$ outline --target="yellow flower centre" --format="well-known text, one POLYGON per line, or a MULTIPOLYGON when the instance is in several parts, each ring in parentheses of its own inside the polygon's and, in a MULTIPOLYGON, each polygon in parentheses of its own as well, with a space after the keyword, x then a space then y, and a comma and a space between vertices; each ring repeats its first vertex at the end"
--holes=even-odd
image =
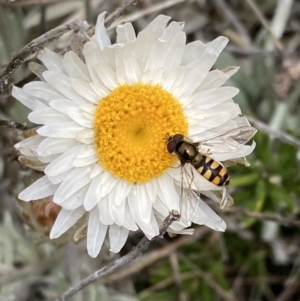
POLYGON ((99 159, 104 169, 111 172, 115 177, 120 178, 128 182, 144 183, 159 176, 176 163, 177 157, 169 154, 166 145, 166 134, 171 134, 180 133, 186 135, 188 127, 187 121, 183 113, 181 104, 168 92, 164 90, 158 85, 154 86, 147 84, 138 83, 131 85, 120 85, 108 95, 100 101, 96 110, 94 123, 95 135, 95 145, 99 159))

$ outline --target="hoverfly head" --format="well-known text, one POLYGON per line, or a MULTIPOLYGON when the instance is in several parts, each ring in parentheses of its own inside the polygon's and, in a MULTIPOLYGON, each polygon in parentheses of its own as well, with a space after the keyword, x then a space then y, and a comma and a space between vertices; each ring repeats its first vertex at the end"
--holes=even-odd
POLYGON ((177 146, 179 143, 183 141, 184 137, 182 134, 176 134, 172 136, 171 137, 168 133, 167 144, 167 149, 169 153, 175 155, 176 153, 177 146))

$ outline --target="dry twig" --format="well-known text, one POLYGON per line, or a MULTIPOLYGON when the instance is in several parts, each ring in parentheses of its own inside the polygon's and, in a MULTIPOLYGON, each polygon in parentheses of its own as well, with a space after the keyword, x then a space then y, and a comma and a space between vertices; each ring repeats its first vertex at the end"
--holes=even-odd
POLYGON ((277 49, 281 52, 285 51, 284 50, 284 47, 280 40, 274 35, 267 20, 266 20, 264 16, 257 5, 254 0, 246 0, 246 1, 259 20, 261 23, 269 33, 277 49))
POLYGON ((175 290, 177 291, 178 297, 178 301, 186 301, 187 299, 182 287, 182 281, 181 277, 180 268, 178 260, 178 256, 177 256, 176 252, 174 252, 170 254, 169 259, 172 270, 174 283, 175 285, 175 290))
POLYGON ((105 23, 108 28, 117 18, 118 18, 129 8, 133 6, 138 4, 141 0, 130 0, 128 1, 118 8, 111 14, 106 18, 105 23))
POLYGON ((154 4, 144 9, 139 9, 141 10, 136 11, 129 15, 120 19, 119 19, 111 24, 110 29, 114 28, 119 24, 123 22, 132 22, 152 13, 156 13, 157 12, 168 8, 186 1, 187 0, 169 0, 167 1, 163 1, 160 3, 154 4))
POLYGON ((218 210, 226 211, 235 214, 241 214, 248 217, 263 221, 272 221, 276 222, 280 224, 297 227, 300 228, 300 219, 296 219, 292 217, 281 217, 283 216, 273 214, 256 212, 247 210, 243 208, 235 206, 236 207, 225 207, 224 209, 216 208, 218 210))
POLYGON ((16 122, 8 120, 0 120, 0 127, 4 126, 2 127, 13 128, 22 130, 26 130, 29 128, 26 125, 18 123, 19 122, 16 122))
POLYGON ((223 14, 226 19, 233 24, 233 25, 239 33, 243 39, 245 44, 246 49, 247 48, 251 47, 251 39, 245 27, 239 20, 232 10, 230 8, 227 3, 223 0, 214 0, 213 3, 214 1, 216 8, 221 12, 219 13, 223 14))
POLYGON ((187 257, 183 254, 178 254, 180 255, 180 259, 185 262, 186 265, 193 269, 193 270, 197 276, 203 278, 203 279, 219 296, 221 300, 232 301, 236 301, 238 300, 234 294, 232 290, 227 291, 223 288, 220 285, 217 281, 215 281, 213 276, 211 273, 205 272, 202 270, 196 265, 187 257))
POLYGON ((87 28, 87 22, 75 20, 75 21, 59 26, 49 31, 37 38, 33 40, 20 50, 14 57, 8 65, 3 73, 0 77, 0 92, 3 92, 8 85, 13 74, 20 65, 31 55, 39 51, 51 42, 56 40, 65 33, 71 30, 75 31, 73 32, 81 31, 85 28, 87 28))
POLYGON ((158 250, 152 251, 151 253, 144 255, 137 260, 129 264, 126 268, 121 270, 117 273, 112 274, 100 279, 99 283, 104 284, 115 282, 139 272, 145 268, 151 266, 156 262, 168 256, 182 246, 193 242, 198 240, 204 236, 209 233, 209 229, 205 227, 198 227, 192 236, 186 235, 179 238, 174 241, 170 242, 158 250))
POLYGON ((268 125, 260 121, 249 116, 246 116, 250 123, 259 130, 270 135, 271 135, 276 138, 299 149, 300 149, 300 141, 295 138, 292 136, 286 133, 272 128, 268 125))
MULTIPOLYGON (((54 300, 56 301, 62 301, 66 300, 74 295, 85 287, 94 282, 100 279, 105 276, 117 271, 143 254, 147 250, 149 246, 151 241, 144 237, 136 247, 135 249, 134 249, 126 255, 118 259, 112 263, 106 266, 95 272, 89 276, 83 279, 75 286, 70 288, 59 297, 54 300)), ((168 228, 173 221, 179 220, 180 216, 179 212, 176 210, 172 210, 170 213, 162 223, 159 228, 159 237, 165 234, 168 228)))

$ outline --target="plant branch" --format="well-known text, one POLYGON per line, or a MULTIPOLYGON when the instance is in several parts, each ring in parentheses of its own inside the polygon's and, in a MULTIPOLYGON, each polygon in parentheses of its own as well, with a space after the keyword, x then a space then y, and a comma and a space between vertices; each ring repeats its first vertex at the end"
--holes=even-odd
POLYGON ((246 48, 251 47, 251 39, 249 34, 244 25, 240 22, 238 18, 235 14, 230 8, 226 2, 227 1, 221 0, 214 0, 213 2, 220 13, 223 14, 226 19, 233 24, 233 25, 242 37, 244 41, 245 45, 246 48))
MULTIPOLYGON (((85 287, 94 282, 100 279, 105 276, 117 271, 143 254, 148 248, 151 242, 145 236, 136 247, 130 252, 126 255, 118 259, 112 263, 104 267, 85 278, 80 281, 76 286, 70 288, 59 297, 53 301, 62 301, 66 300, 74 295, 85 287)), ((162 223, 159 228, 159 236, 163 236, 166 232, 168 227, 170 226, 173 221, 179 220, 180 216, 179 212, 176 210, 172 210, 166 218, 162 223)))
POLYGON ((205 227, 200 227, 195 229, 194 235, 183 235, 177 238, 176 240, 169 242, 161 248, 153 251, 142 256, 133 262, 126 266, 126 269, 123 269, 117 273, 111 274, 101 279, 98 283, 103 284, 112 283, 123 279, 137 273, 146 268, 153 265, 156 262, 164 258, 169 256, 170 254, 178 249, 183 246, 194 242, 200 239, 209 233, 209 229, 205 227))
POLYGON ((0 92, 3 92, 8 85, 13 74, 20 65, 31 55, 39 51, 51 42, 56 40, 65 33, 71 30, 75 32, 81 31, 88 26, 85 21, 80 21, 76 20, 69 23, 61 25, 49 31, 37 38, 33 40, 21 49, 13 58, 4 71, 0 77, 0 92))
POLYGON ((247 3, 250 7, 261 23, 264 27, 269 33, 274 43, 274 44, 279 51, 282 52, 284 51, 284 47, 281 41, 274 35, 270 26, 268 22, 264 16, 259 9, 259 8, 255 2, 254 0, 246 0, 247 3))
POLYGON ((300 141, 295 138, 292 136, 286 133, 272 128, 268 125, 258 120, 248 116, 246 116, 250 123, 255 127, 263 132, 273 136, 278 139, 299 149, 300 149, 300 141))
POLYGON ((0 120, 0 127, 14 128, 15 129, 26 130, 29 128, 26 125, 18 123, 13 121, 7 120, 0 120))
POLYGON ((276 222, 280 224, 297 227, 300 228, 300 219, 297 219, 293 217, 283 217, 279 215, 250 211, 240 207, 234 206, 236 207, 226 207, 223 209, 216 209, 219 210, 226 211, 235 214, 239 214, 259 220, 264 221, 269 220, 267 221, 272 221, 276 222))
POLYGON ((119 7, 105 19, 105 25, 108 27, 118 18, 129 8, 133 6, 138 4, 141 0, 130 0, 128 1, 119 7))

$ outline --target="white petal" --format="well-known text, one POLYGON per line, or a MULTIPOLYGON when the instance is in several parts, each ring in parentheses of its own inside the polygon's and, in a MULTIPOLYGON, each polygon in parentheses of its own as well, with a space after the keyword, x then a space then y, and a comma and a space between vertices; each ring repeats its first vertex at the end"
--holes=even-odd
POLYGON ((162 220, 166 218, 169 214, 170 210, 168 210, 168 209, 162 201, 161 201, 158 197, 154 203, 153 202, 153 207, 156 211, 156 215, 158 215, 162 220))
POLYGON ((103 170, 102 166, 98 163, 94 166, 94 167, 90 175, 91 180, 92 179, 100 174, 103 170))
POLYGON ((139 213, 141 218, 145 223, 149 223, 151 217, 152 207, 152 203, 147 193, 145 185, 141 184, 142 185, 136 185, 138 204, 139 213))
POLYGON ((231 115, 231 113, 226 111, 224 111, 211 116, 210 116, 200 119, 198 119, 198 124, 189 126, 189 136, 193 136, 201 133, 205 131, 206 130, 214 128, 226 123, 230 119, 231 115))
POLYGON ((119 84, 123 84, 127 83, 132 84, 137 82, 141 80, 142 74, 140 67, 133 53, 132 52, 132 47, 126 47, 126 46, 118 52, 116 53, 115 57, 116 67, 116 71, 117 77, 119 84))
POLYGON ((90 165, 99 161, 98 157, 96 155, 92 155, 86 158, 79 158, 78 160, 78 158, 74 160, 72 164, 73 164, 74 167, 83 167, 89 165, 90 165))
POLYGON ((141 217, 139 213, 138 204, 139 200, 137 198, 137 193, 136 189, 132 189, 131 192, 128 197, 128 203, 130 211, 135 221, 142 230, 147 237, 149 238, 147 239, 151 239, 155 236, 158 235, 159 231, 157 223, 154 216, 153 210, 151 210, 151 219, 149 223, 145 223, 141 217))
POLYGON ((72 164, 75 159, 77 155, 81 150, 85 148, 85 146, 83 145, 79 145, 70 149, 57 158, 49 164, 46 168, 44 172, 49 176, 55 177, 56 176, 68 170, 73 169, 73 165, 72 164))
POLYGON ((61 203, 59 205, 65 209, 70 210, 78 209, 76 208, 83 206, 84 199, 88 189, 89 185, 87 185, 83 187, 61 203))
POLYGON ((206 52, 216 54, 218 57, 228 43, 229 39, 225 37, 221 36, 214 40, 208 43, 207 42, 206 52))
POLYGON ((45 106, 45 108, 37 110, 35 110, 28 115, 28 119, 32 122, 38 124, 46 124, 58 122, 67 122, 71 120, 69 117, 63 114, 58 112, 50 107, 45 106))
POLYGON ((59 185, 55 185, 50 182, 47 176, 43 176, 43 177, 39 179, 24 190, 20 193, 18 197, 22 200, 27 202, 30 201, 39 199, 51 196, 55 193, 59 185))
POLYGON ((60 213, 59 213, 50 233, 50 239, 52 239, 56 238, 60 236, 64 233, 70 228, 84 215, 85 211, 83 207, 80 207, 74 210, 69 210, 61 209, 60 213))
MULTIPOLYGON (((101 84, 96 83, 98 84, 92 82, 91 84, 90 82, 90 85, 93 91, 99 96, 99 100, 106 96, 110 93, 110 91, 101 81, 101 84)), ((98 73, 96 71, 96 73, 98 77, 98 73)), ((99 80, 100 82, 100 79, 99 80)))
POLYGON ((34 135, 34 136, 27 138, 23 140, 16 144, 15 143, 15 148, 19 150, 26 149, 30 149, 35 150, 39 145, 45 138, 41 136, 38 135, 34 135))
POLYGON ((89 177, 91 171, 91 167, 83 167, 81 168, 75 168, 64 180, 60 185, 55 194, 53 199, 55 203, 59 204, 71 196, 77 191, 86 185, 91 181, 89 177))
POLYGON ((90 212, 89 215, 88 227, 87 236, 87 247, 88 253, 91 257, 96 258, 99 253, 103 244, 106 235, 107 229, 107 225, 103 225, 100 220, 99 215, 98 209, 96 208, 90 212))
POLYGON ((54 123, 43 126, 37 130, 38 134, 42 135, 41 136, 57 138, 76 138, 76 134, 84 128, 73 121, 67 121, 65 122, 54 123))
POLYGON ((166 206, 169 210, 178 210, 179 212, 179 196, 175 188, 173 179, 166 173, 161 176, 161 177, 157 179, 159 188, 158 190, 158 194, 161 200, 166 206))
POLYGON ((63 65, 66 71, 70 78, 76 79, 88 82, 92 81, 91 80, 87 67, 81 59, 72 51, 68 51, 64 56, 63 61, 63 65))
POLYGON ((125 215, 125 202, 123 202, 120 206, 116 206, 115 203, 115 189, 113 189, 108 195, 108 200, 109 208, 111 215, 115 222, 118 226, 122 226, 124 225, 125 215))
POLYGON ((118 83, 117 77, 115 72, 114 71, 108 64, 104 63, 99 63, 96 70, 99 77, 104 84, 108 89, 112 91, 113 90, 117 87, 118 83))
POLYGON ((145 65, 151 49, 150 45, 155 42, 155 36, 152 30, 144 30, 140 32, 139 31, 135 45, 135 56, 139 64, 142 74, 145 70, 145 65))
POLYGON ((126 241, 129 233, 129 231, 127 228, 118 226, 114 224, 109 227, 109 235, 110 247, 110 251, 116 253, 120 252, 126 241))
POLYGON ((122 180, 116 185, 115 190, 114 201, 116 206, 120 206, 126 199, 133 185, 122 180))
POLYGON ((88 144, 89 145, 94 143, 94 129, 84 129, 76 133, 76 140, 84 144, 88 144))
POLYGON ((104 26, 104 20, 106 13, 107 12, 104 12, 100 14, 97 19, 97 23, 95 29, 95 35, 97 43, 100 49, 101 50, 110 45, 111 45, 111 42, 106 30, 104 26))
POLYGON ((222 71, 218 70, 214 70, 210 72, 209 72, 206 77, 200 85, 195 92, 203 91, 206 90, 219 87, 223 85, 226 82, 227 78, 225 74, 222 71))
POLYGON ((163 66, 163 72, 164 74, 168 74, 171 70, 180 65, 180 64, 184 50, 185 47, 186 37, 185 33, 181 32, 178 32, 171 40, 169 46, 168 44, 168 49, 166 54, 166 58, 167 58, 163 66))
POLYGON ((181 165, 179 161, 178 163, 176 163, 174 167, 168 169, 167 172, 175 181, 175 183, 179 184, 181 180, 181 170, 180 165, 181 165))
POLYGON ((204 52, 206 48, 206 45, 200 41, 193 41, 195 42, 188 43, 185 48, 181 63, 181 65, 188 65, 190 62, 196 60, 194 59, 199 59, 204 52))
POLYGON ((193 66, 191 69, 187 69, 184 77, 178 86, 173 89, 172 93, 179 98, 193 93, 202 82, 205 78, 207 76, 208 72, 211 68, 216 57, 214 54, 207 54, 206 59, 201 61, 195 62, 193 62, 193 66))
POLYGON ((195 97, 194 99, 187 108, 209 109, 225 101, 229 100, 233 97, 238 94, 239 90, 237 88, 233 87, 221 87, 217 88, 212 89, 199 92, 194 95, 195 97))
POLYGON ((101 179, 101 183, 99 185, 103 186, 102 187, 101 196, 103 197, 107 195, 121 180, 116 178, 109 172, 105 172, 101 179))
POLYGON ((43 63, 46 67, 48 70, 57 72, 61 73, 66 74, 62 63, 63 57, 59 54, 54 52, 47 48, 44 48, 40 53, 38 56, 38 59, 43 62, 43 63))
POLYGON ((118 25, 116 29, 117 35, 117 43, 126 43, 128 42, 136 39, 136 37, 134 29, 131 23, 128 22, 128 23, 118 25))
POLYGON ((93 82, 96 84, 98 84, 102 85, 102 82, 100 81, 98 76, 96 72, 96 65, 99 63, 104 61, 103 58, 102 53, 99 49, 97 45, 97 44, 92 41, 89 41, 84 44, 83 50, 83 54, 85 58, 85 61, 87 65, 89 72, 93 82))
POLYGON ((249 145, 244 145, 235 151, 227 152, 214 152, 213 154, 213 158, 218 161, 224 161, 247 156, 252 153, 256 145, 257 144, 253 141, 251 146, 249 145))
POLYGON ((59 156, 59 154, 51 154, 53 155, 45 156, 37 156, 40 161, 44 163, 49 163, 51 162, 59 156))
POLYGON ((154 20, 150 22, 146 28, 147 30, 151 29, 155 34, 156 38, 160 38, 162 35, 164 31, 167 24, 171 18, 171 17, 163 15, 158 15, 154 20))
POLYGON ((35 101, 34 100, 36 99, 29 94, 24 91, 24 90, 13 85, 12 94, 12 96, 16 98, 18 100, 25 106, 32 110, 33 110, 35 101))
POLYGON ((101 199, 98 203, 98 208, 100 216, 100 219, 102 223, 106 225, 110 225, 114 223, 114 221, 111 214, 109 209, 108 196, 106 196, 102 198, 101 199))
MULTIPOLYGON (((181 66, 177 66, 179 67, 175 67, 165 78, 162 86, 163 88, 171 93, 173 92, 174 87, 178 86, 184 77, 185 75, 185 67, 181 66)), ((181 103, 184 103, 181 101, 180 99, 181 103)))
POLYGON ((147 58, 145 66, 145 71, 148 70, 154 69, 161 68, 165 65, 165 61, 169 58, 167 58, 167 53, 168 43, 159 40, 155 40, 151 46, 151 50, 147 58))
MULTIPOLYGON (((46 101, 46 102, 59 98, 63 98, 63 95, 58 91, 46 82, 37 81, 35 82, 31 82, 27 84, 23 87, 24 91, 29 94, 35 98, 40 98, 46 101)), ((51 72, 46 70, 43 74, 43 77, 47 72, 51 72)))
POLYGON ((75 103, 70 100, 64 99, 58 99, 50 101, 49 105, 56 110, 63 113, 71 119, 76 123, 84 127, 91 128, 93 127, 91 120, 87 119, 84 115, 84 113, 75 103))
POLYGON ((72 86, 75 91, 82 97, 93 103, 98 104, 99 100, 99 95, 96 94, 91 87, 90 85, 91 84, 84 81, 75 79, 72 79, 72 86))
POLYGON ((157 198, 158 184, 157 180, 155 179, 152 180, 147 182, 146 181, 145 185, 147 193, 151 202, 153 203, 155 202, 157 198))
POLYGON ((226 228, 226 223, 209 207, 206 203, 199 199, 199 203, 198 208, 192 222, 196 223, 200 222, 201 225, 202 223, 213 230, 220 231, 224 232, 226 228), (204 222, 203 219, 203 213, 206 217, 206 219, 204 222))
POLYGON ((127 200, 125 203, 125 210, 124 227, 125 227, 131 231, 135 231, 138 230, 138 226, 137 226, 133 217, 130 211, 129 206, 127 200))
POLYGON ((74 139, 70 139, 66 138, 65 139, 61 138, 45 138, 39 145, 37 152, 39 156, 49 156, 53 154, 62 153, 66 151, 71 149, 76 146, 80 143, 74 139))
POLYGON ((231 78, 240 68, 241 67, 231 66, 229 67, 228 67, 225 69, 221 70, 225 75, 227 79, 227 80, 231 78))
MULTIPOLYGON (((63 172, 56 176, 52 177, 53 176, 48 176, 48 179, 54 184, 58 184, 62 182, 72 171, 73 170, 68 170, 64 172, 63 172)), ((67 207, 66 209, 68 209, 67 207)))
MULTIPOLYGON (((64 96, 69 99, 80 105, 84 104, 83 105, 88 103, 88 101, 77 93, 74 90, 72 86, 72 79, 62 74, 56 73, 51 71, 47 71, 43 73, 43 75, 44 79, 53 87, 58 91, 59 91, 61 96, 56 98, 60 99, 64 98, 64 96)), ((50 100, 55 99, 54 97, 50 100)))
MULTIPOLYGON (((116 70, 116 56, 124 47, 124 45, 122 44, 115 44, 110 46, 109 46, 102 51, 103 61, 104 63, 108 64, 111 69, 115 72, 116 70)), ((101 61, 100 63, 102 63, 101 61)))
POLYGON ((96 106, 92 105, 86 105, 82 106, 79 106, 79 107, 83 112, 88 113, 91 115, 94 115, 97 108, 96 106))
POLYGON ((183 23, 185 22, 178 22, 172 21, 166 28, 163 33, 160 39, 164 41, 169 41, 175 37, 180 31, 181 33, 183 29, 185 24, 183 23))
POLYGON ((101 178, 101 174, 99 174, 99 175, 93 178, 90 184, 87 192, 84 199, 84 206, 86 211, 89 211, 94 208, 101 199, 101 184, 100 186, 101 178))

